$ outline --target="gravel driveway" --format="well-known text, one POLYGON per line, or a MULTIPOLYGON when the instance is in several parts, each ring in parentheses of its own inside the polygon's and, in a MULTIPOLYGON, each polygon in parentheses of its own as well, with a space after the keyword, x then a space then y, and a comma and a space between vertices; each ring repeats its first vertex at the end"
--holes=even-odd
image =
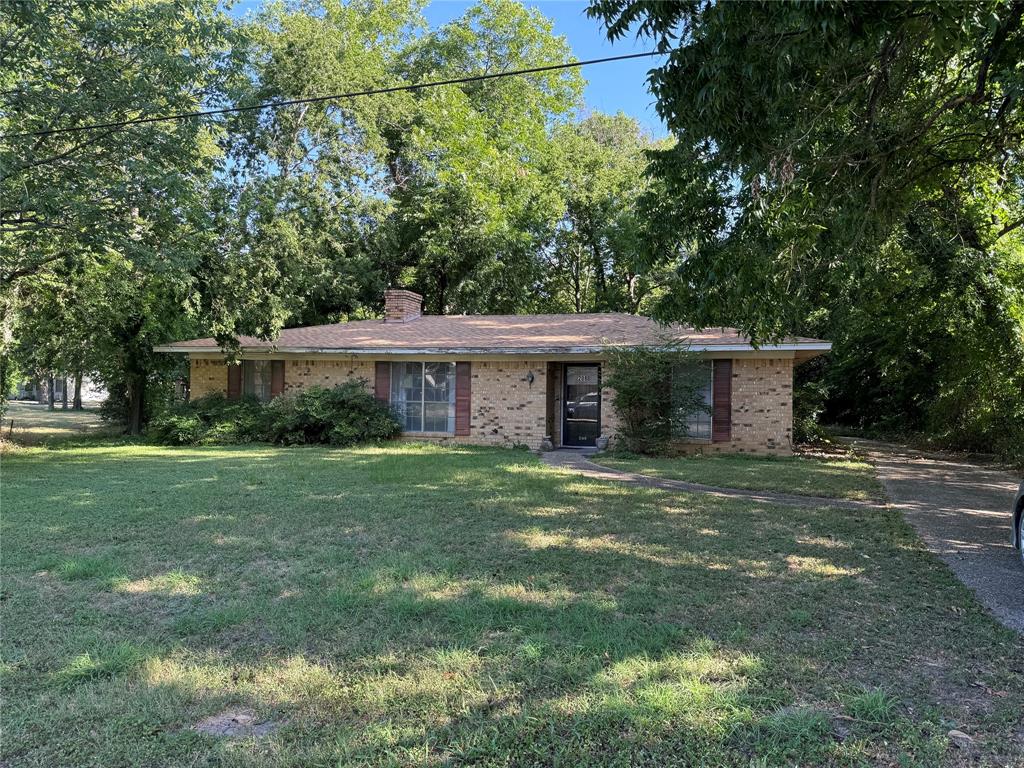
POLYGON ((876 465, 878 473, 893 506, 901 510, 926 543, 1004 624, 1024 633, 1024 568, 1011 545, 1010 510, 1020 479, 1006 472, 951 458, 931 458, 904 447, 853 439, 852 444, 865 451, 876 465))

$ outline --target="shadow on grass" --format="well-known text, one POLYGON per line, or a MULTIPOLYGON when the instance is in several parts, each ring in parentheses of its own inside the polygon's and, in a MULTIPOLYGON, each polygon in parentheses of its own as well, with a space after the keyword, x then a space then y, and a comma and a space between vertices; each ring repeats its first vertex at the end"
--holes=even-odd
MULTIPOLYGON (((16 695, 5 753, 49 762, 72 744, 92 744, 96 763, 220 757, 254 764, 375 763, 748 764, 898 758, 928 763, 943 748, 941 723, 1002 713, 937 696, 936 684, 963 693, 969 681, 923 675, 907 659, 926 655, 991 678, 1014 645, 918 547, 894 513, 785 508, 633 488, 561 474, 516 451, 380 447, 346 451, 260 447, 213 449, 99 448, 61 453, 62 462, 19 456, 5 491, 4 562, 11 689, 16 695), (189 730, 201 718, 240 705, 284 726, 265 740, 225 748, 189 730), (898 692, 900 704, 887 729, 834 725, 846 695, 881 685, 898 692), (52 563, 75 563, 62 574, 52 563), (968 607, 951 616, 949 604, 968 607)), ((1024 702, 1019 680, 998 706, 1024 702)))

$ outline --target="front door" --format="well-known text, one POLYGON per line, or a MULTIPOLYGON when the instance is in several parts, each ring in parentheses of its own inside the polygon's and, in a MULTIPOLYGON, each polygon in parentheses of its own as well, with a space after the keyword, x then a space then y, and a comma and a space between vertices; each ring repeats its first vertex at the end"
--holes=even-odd
POLYGON ((566 446, 594 446, 600 433, 600 385, 599 366, 595 364, 585 365, 574 365, 566 364, 564 370, 563 424, 562 443, 566 446))

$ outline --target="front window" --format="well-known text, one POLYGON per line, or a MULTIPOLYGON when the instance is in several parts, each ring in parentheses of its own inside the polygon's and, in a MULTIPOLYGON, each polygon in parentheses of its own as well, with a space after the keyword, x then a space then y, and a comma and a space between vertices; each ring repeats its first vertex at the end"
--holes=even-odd
POLYGON ((272 396, 272 362, 265 360, 244 360, 242 364, 242 389, 243 395, 255 398, 261 402, 268 402, 272 396))
MULTIPOLYGON (((712 437, 712 418, 713 384, 712 361, 699 361, 685 367, 681 367, 674 372, 674 377, 681 383, 689 384, 696 383, 698 387, 697 394, 702 399, 704 406, 688 413, 682 414, 676 422, 680 427, 685 426, 686 430, 685 435, 680 432, 677 436, 683 439, 711 441, 712 437)), ((674 408, 683 407, 673 404, 674 408)))
POLYGON ((455 421, 455 364, 442 362, 402 362, 392 364, 391 375, 391 403, 402 422, 403 430, 409 432, 433 432, 454 433, 455 421))

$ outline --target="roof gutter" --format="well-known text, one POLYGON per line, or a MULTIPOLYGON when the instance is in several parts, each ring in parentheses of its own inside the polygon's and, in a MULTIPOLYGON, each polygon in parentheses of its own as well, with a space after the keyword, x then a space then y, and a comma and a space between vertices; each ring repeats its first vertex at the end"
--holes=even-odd
MULTIPOLYGON (((612 344, 599 346, 545 347, 520 348, 516 347, 431 347, 427 348, 371 347, 342 348, 320 347, 243 347, 239 351, 244 354, 315 354, 347 356, 436 355, 460 354, 465 355, 548 355, 601 354, 612 344)), ((826 352, 831 350, 832 344, 824 341, 816 343, 764 345, 756 348, 748 344, 694 345, 687 347, 688 351, 703 352, 786 352, 807 351, 826 352)), ((169 344, 154 347, 154 352, 202 354, 219 354, 224 352, 219 346, 198 347, 169 344)))

